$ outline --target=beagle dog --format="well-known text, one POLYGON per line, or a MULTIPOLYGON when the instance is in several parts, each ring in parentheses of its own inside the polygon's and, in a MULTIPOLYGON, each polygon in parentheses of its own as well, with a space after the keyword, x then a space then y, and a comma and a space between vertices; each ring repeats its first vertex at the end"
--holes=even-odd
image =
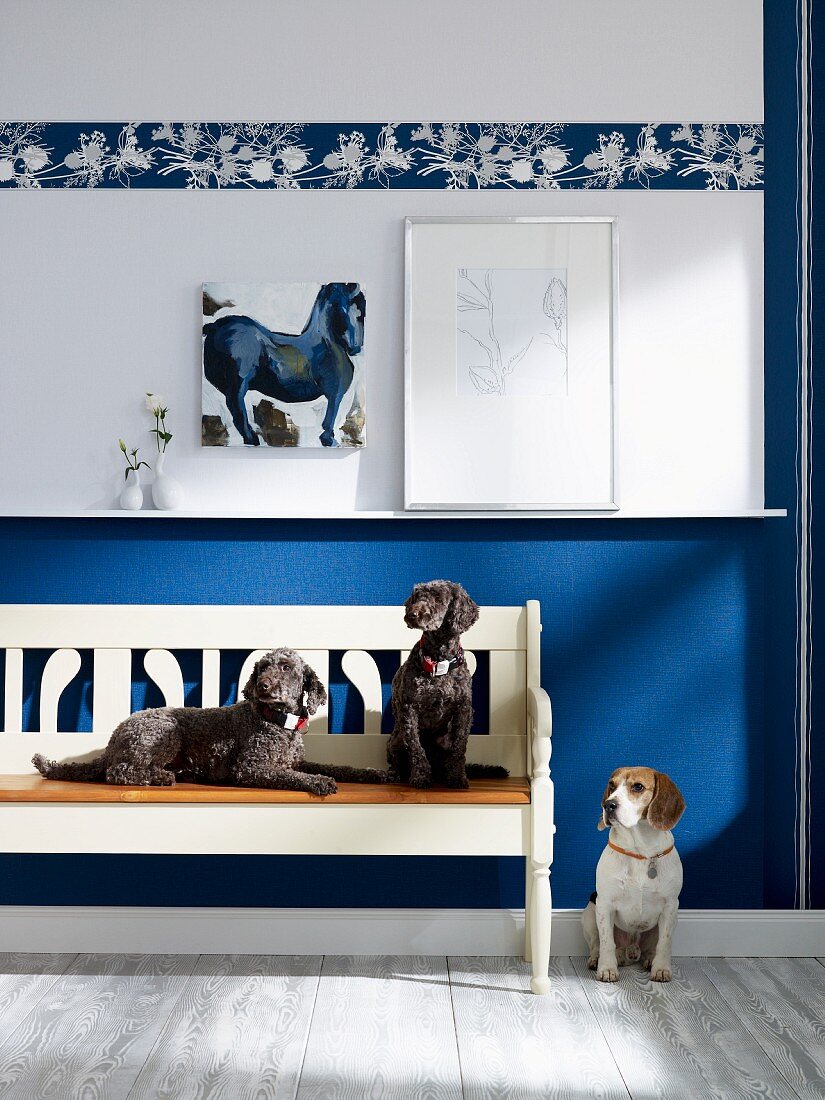
POLYGON ((599 982, 617 982, 619 966, 640 960, 655 982, 671 981, 671 941, 677 918, 679 896, 683 880, 682 865, 671 832, 683 814, 686 804, 678 788, 667 775, 646 767, 624 767, 613 771, 602 798, 602 815, 597 828, 610 828, 609 840, 596 868, 596 889, 582 915, 582 926, 589 949, 588 967, 596 971, 599 982))

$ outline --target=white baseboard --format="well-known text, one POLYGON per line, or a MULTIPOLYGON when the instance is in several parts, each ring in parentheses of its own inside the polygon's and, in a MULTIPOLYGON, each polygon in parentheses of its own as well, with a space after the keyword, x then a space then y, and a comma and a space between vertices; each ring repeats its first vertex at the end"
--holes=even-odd
MULTIPOLYGON (((519 955, 523 950, 524 910, 450 909, 262 909, 69 906, 0 906, 0 950, 40 952, 65 951, 219 953, 519 955)), ((693 910, 681 910, 674 941, 675 955, 791 957, 825 956, 825 910, 693 910)), ((551 952, 555 955, 577 955, 585 952, 577 910, 554 911, 551 952)))

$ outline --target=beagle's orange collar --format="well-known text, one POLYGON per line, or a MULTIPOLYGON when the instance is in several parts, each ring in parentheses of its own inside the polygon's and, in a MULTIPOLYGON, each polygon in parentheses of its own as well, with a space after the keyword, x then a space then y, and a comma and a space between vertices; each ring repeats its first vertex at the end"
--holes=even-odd
POLYGON ((657 859, 666 855, 675 849, 675 843, 670 845, 667 849, 653 855, 649 856, 630 851, 619 846, 608 840, 608 845, 612 850, 635 859, 645 861, 657 859))

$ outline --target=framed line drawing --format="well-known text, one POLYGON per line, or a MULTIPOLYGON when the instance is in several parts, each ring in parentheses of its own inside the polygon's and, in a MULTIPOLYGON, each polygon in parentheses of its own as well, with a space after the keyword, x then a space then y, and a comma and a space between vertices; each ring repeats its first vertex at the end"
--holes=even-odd
POLYGON ((617 220, 616 216, 493 218, 406 218, 405 383, 405 510, 491 510, 616 511, 615 486, 614 369, 617 304, 617 220))

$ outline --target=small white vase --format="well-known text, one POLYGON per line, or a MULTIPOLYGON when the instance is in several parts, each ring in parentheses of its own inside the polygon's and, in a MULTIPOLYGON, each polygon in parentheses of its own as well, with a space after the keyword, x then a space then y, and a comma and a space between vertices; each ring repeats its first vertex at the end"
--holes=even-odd
POLYGON ((152 487, 152 497, 155 507, 160 510, 172 510, 180 508, 183 502, 184 493, 180 482, 164 471, 165 453, 160 453, 157 458, 155 466, 155 477, 152 487))
POLYGON ((140 483, 140 475, 139 471, 133 470, 129 470, 127 474, 125 484, 120 494, 119 500, 121 508, 127 510, 141 510, 144 498, 142 489, 140 483))

